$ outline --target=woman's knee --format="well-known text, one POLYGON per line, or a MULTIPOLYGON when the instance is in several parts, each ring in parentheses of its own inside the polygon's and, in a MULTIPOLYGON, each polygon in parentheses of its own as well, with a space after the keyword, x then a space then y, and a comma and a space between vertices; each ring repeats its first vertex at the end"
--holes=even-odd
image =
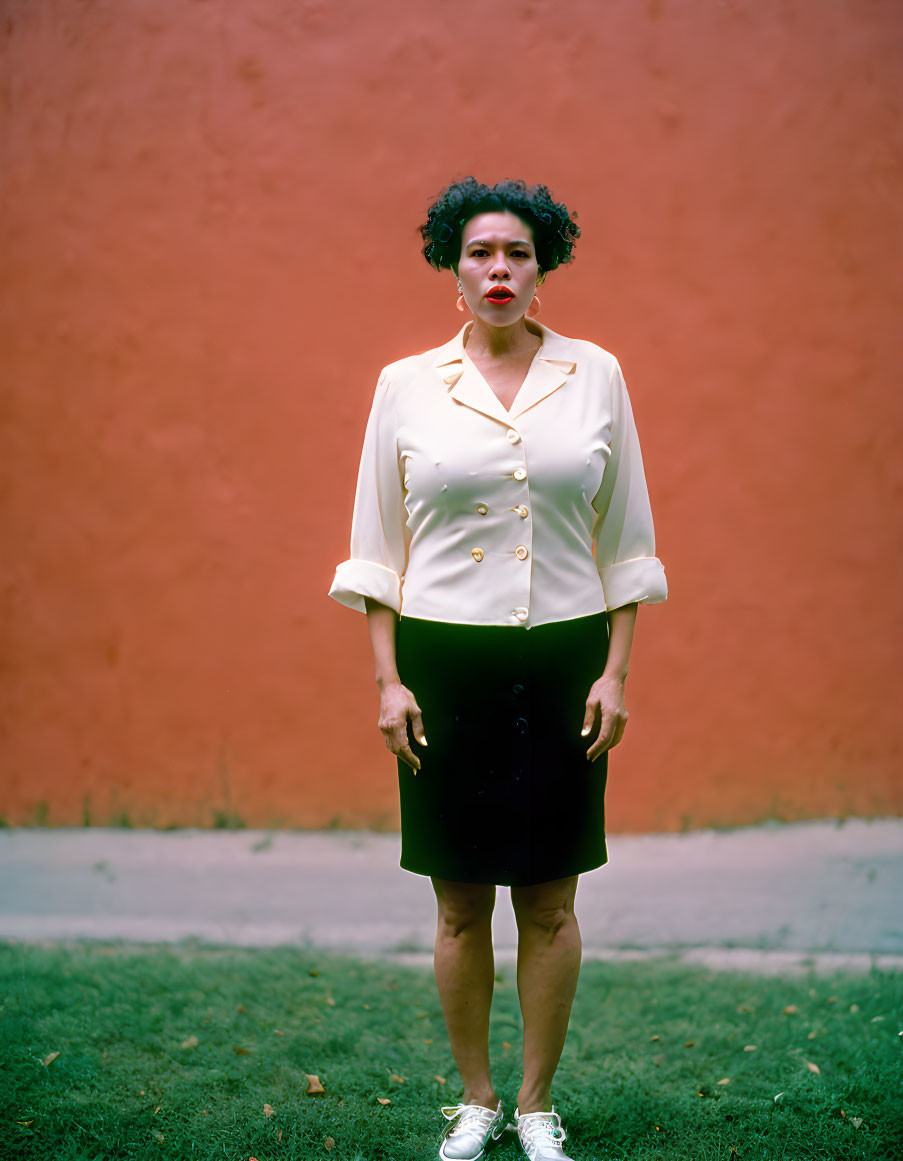
POLYGON ((575 878, 527 887, 513 887, 511 891, 512 903, 518 928, 522 931, 525 927, 538 928, 551 942, 564 930, 577 927, 574 906, 576 883, 575 878))
POLYGON ((439 926, 441 933, 456 937, 471 928, 490 927, 495 901, 495 886, 487 884, 474 884, 432 879, 437 900, 439 926))

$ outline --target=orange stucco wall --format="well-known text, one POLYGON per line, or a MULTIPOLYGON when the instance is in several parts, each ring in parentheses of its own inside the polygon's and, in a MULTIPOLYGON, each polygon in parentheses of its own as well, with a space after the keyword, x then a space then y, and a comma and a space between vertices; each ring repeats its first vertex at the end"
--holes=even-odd
POLYGON ((631 727, 611 766, 609 824, 620 831, 901 810, 901 599, 903 179, 901 173, 903 10, 897 0, 540 0, 499 5, 475 0, 135 0, 7 0, 0 11, 2 331, 0 812, 10 821, 206 824, 236 816, 253 825, 394 825, 394 769, 379 737, 364 620, 325 598, 334 565, 345 556, 358 450, 376 376, 384 362, 445 341, 459 326, 452 279, 432 273, 420 257, 417 229, 431 196, 456 175, 541 179, 577 210, 584 233, 575 265, 550 277, 543 291, 543 321, 614 350, 624 366, 639 421, 671 602, 642 612, 629 689, 631 727))

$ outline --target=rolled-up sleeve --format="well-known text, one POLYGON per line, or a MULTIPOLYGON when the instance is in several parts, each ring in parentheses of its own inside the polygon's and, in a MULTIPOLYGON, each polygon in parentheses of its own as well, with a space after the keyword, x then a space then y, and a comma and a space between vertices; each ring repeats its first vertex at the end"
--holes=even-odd
POLYGON ((600 489, 594 499, 593 547, 607 609, 614 609, 630 603, 659 603, 667 598, 667 585, 663 565, 656 556, 653 524, 639 441, 627 389, 619 366, 615 364, 611 384, 612 421, 611 454, 605 469, 600 489))
POLYGON ((367 426, 361 458, 352 521, 350 558, 338 566, 328 595, 356 611, 366 612, 365 598, 370 598, 399 612, 401 607, 401 593, 409 542, 404 501, 404 488, 397 450, 397 424, 391 396, 389 375, 384 370, 378 382, 367 426))

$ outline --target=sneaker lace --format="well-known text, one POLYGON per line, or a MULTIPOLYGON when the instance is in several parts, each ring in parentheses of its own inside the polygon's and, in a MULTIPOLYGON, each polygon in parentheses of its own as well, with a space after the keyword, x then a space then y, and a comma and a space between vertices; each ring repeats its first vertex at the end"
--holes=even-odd
POLYGON ((477 1105, 460 1104, 456 1106, 442 1107, 441 1112, 450 1121, 458 1120, 458 1124, 447 1130, 449 1136, 461 1132, 473 1132, 481 1136, 485 1134, 495 1118, 496 1114, 493 1110, 477 1105))
POLYGON ((542 1112, 521 1115, 518 1119, 518 1131, 524 1145, 525 1149, 562 1149, 562 1143, 566 1138, 566 1133, 562 1126, 559 1114, 552 1112, 542 1112))

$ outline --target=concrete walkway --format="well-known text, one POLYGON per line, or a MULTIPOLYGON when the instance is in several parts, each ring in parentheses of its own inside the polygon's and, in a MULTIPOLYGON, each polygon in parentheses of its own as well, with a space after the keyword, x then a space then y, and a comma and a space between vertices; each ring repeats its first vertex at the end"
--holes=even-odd
MULTIPOLYGON (((433 935, 434 907, 429 881, 398 869, 399 836, 363 832, 151 831, 17 828, 0 831, 0 939, 35 941, 84 939, 168 942, 186 939, 245 946, 302 945, 427 963, 433 935)), ((578 908, 587 956, 618 958, 666 953, 691 961, 762 971, 903 968, 903 820, 776 824, 724 832, 610 837, 610 864, 581 878, 578 908)), ((501 961, 512 959, 516 936, 506 891, 502 889, 494 927, 501 961)))

